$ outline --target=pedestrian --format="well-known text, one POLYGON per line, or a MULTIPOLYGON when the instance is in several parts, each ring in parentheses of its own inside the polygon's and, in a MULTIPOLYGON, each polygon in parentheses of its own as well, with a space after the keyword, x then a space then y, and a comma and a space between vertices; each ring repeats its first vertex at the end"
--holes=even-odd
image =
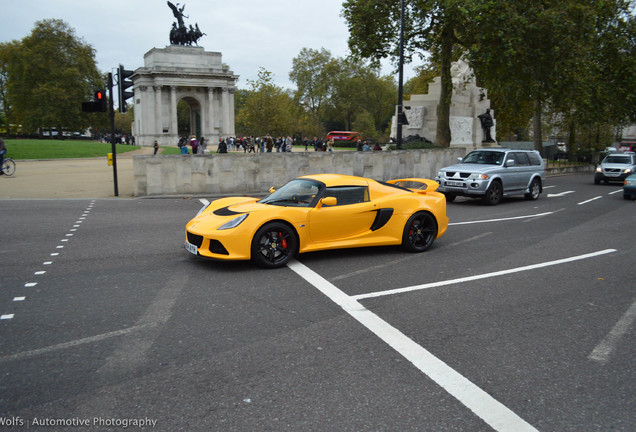
POLYGON ((153 155, 154 157, 157 153, 159 148, 158 141, 156 140, 154 140, 154 151, 153 155))
POLYGON ((195 135, 192 135, 190 141, 190 145, 192 148, 192 154, 197 154, 198 152, 199 145, 199 141, 197 140, 195 135))
POLYGON ((363 151, 370 151, 371 149, 367 141, 365 140, 363 144, 363 151))
POLYGON ((268 152, 272 152, 273 146, 274 148, 274 143, 272 138, 268 133, 265 139, 265 140, 267 151, 268 152))
POLYGON ((382 148, 377 141, 373 149, 375 151, 382 151, 382 148))
POLYGON ((363 144, 361 138, 358 138, 356 144, 356 151, 363 151, 363 144))
POLYGON ((287 152, 292 152, 293 148, 293 141, 291 137, 292 136, 287 136, 287 137, 285 140, 285 147, 287 152))
MULTIPOLYGON (((7 149, 4 141, 1 136, 0 139, 0 169, 3 165, 5 156, 3 156, 7 153, 7 149)), ((0 175, 4 175, 4 173, 1 169, 0 171, 0 175)))
POLYGON ((218 150, 217 148, 217 153, 228 153, 228 150, 226 141, 222 138, 220 138, 219 141, 218 150))
POLYGON ((327 143, 327 150, 331 152, 333 151, 334 142, 333 139, 334 138, 330 138, 327 143))
POLYGON ((207 152, 207 142, 203 136, 202 136, 199 141, 199 144, 201 151, 202 154, 207 152))

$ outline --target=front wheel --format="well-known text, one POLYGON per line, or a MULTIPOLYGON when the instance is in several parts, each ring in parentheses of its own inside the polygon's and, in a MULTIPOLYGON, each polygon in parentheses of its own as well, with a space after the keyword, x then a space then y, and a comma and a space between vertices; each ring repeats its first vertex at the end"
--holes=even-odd
POLYGON ((298 248, 298 241, 292 228, 283 223, 277 222, 270 222, 261 227, 256 233, 252 241, 251 252, 251 256, 254 263, 261 267, 268 268, 276 268, 284 266, 295 255, 298 248))
POLYGON ((437 236, 438 228, 435 218, 429 213, 425 212, 418 212, 411 216, 407 222, 404 229, 402 242, 402 246, 406 251, 413 252, 423 252, 430 248, 437 236))
POLYGON ((491 205, 496 205, 500 203, 503 197, 503 188, 502 184, 498 181, 493 181, 486 191, 482 199, 486 204, 491 205))
POLYGON ((9 158, 6 158, 3 163, 2 167, 2 171, 5 175, 10 176, 14 174, 16 169, 16 165, 13 159, 9 158))

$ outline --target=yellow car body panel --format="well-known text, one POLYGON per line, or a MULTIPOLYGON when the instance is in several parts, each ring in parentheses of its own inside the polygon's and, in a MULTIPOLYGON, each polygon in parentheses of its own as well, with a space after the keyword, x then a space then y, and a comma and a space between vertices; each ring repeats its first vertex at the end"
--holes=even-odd
POLYGON ((281 188, 282 196, 286 196, 284 188, 305 182, 313 187, 306 195, 293 194, 294 201, 280 203, 273 199, 278 191, 263 199, 242 197, 223 198, 213 201, 186 225, 186 249, 203 257, 222 260, 247 260, 253 258, 253 242, 259 229, 273 223, 283 223, 297 239, 296 253, 333 249, 404 244, 407 221, 418 212, 430 213, 434 218, 437 230, 435 238, 441 237, 447 229, 446 201, 444 195, 435 191, 437 183, 427 179, 406 179, 392 180, 386 183, 359 177, 334 174, 322 174, 300 177, 281 188), (409 185, 409 187, 398 187, 393 183, 409 185), (410 187, 413 181, 416 187, 410 187))

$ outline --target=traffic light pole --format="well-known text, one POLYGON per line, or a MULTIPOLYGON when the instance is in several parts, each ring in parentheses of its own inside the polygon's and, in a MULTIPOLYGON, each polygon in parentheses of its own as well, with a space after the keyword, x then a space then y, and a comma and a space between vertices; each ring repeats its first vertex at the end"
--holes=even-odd
POLYGON ((108 81, 109 103, 109 110, 111 130, 111 146, 113 166, 114 192, 114 196, 117 197, 118 195, 117 164, 116 159, 115 127, 114 109, 113 96, 113 80, 112 73, 108 73, 108 81))

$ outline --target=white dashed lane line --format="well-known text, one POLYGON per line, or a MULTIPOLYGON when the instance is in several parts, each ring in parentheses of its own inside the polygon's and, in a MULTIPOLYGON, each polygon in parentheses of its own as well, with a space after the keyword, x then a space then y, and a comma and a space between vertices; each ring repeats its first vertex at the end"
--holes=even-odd
MULTIPOLYGON (((60 256, 60 252, 64 249, 66 245, 73 237, 93 208, 95 204, 95 200, 91 200, 85 211, 84 209, 81 216, 77 219, 61 241, 55 248, 56 252, 49 253, 49 257, 56 257, 60 256)), ((12 304, 27 302, 27 292, 23 295, 17 296, 13 298, 12 304)), ((5 313, 0 315, 0 321, 7 321, 11 320, 15 317, 15 313, 5 313)), ((32 279, 24 283, 24 289, 32 288, 38 285, 39 281, 37 283, 32 279)), ((38 270, 34 272, 33 276, 42 277, 48 272, 45 270, 38 270)), ((41 264, 44 266, 50 266, 54 264, 54 261, 45 261, 41 264)))

